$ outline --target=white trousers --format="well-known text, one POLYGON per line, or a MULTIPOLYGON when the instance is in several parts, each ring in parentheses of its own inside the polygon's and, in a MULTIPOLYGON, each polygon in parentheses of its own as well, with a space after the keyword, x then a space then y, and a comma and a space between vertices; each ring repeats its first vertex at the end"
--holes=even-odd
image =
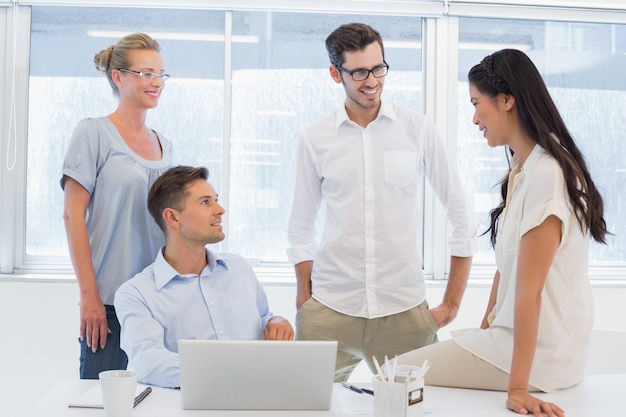
MULTIPOLYGON (((454 340, 450 339, 416 349, 398 356, 398 363, 403 364, 421 366, 426 357, 432 364, 425 377, 425 384, 430 385, 463 388, 483 389, 487 390, 508 391, 509 373, 508 373, 476 356, 459 346, 454 340)), ((540 391, 535 387, 529 384, 529 391, 534 392, 540 391)))

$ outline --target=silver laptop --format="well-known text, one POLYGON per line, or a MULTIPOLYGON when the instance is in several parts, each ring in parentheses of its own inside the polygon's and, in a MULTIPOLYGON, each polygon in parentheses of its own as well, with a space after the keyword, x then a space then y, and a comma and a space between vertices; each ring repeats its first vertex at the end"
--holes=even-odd
POLYGON ((337 341, 271 341, 257 340, 251 341, 235 340, 231 341, 219 340, 179 340, 178 345, 179 350, 182 409, 191 409, 326 410, 330 408, 332 394, 337 347, 337 341))

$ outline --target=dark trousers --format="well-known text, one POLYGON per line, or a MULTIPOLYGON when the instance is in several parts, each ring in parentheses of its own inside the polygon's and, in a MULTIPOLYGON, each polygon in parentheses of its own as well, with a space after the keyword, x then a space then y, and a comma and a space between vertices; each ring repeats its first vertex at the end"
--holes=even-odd
POLYGON ((106 344, 104 349, 98 348, 95 353, 87 346, 86 337, 79 341, 80 345, 80 368, 79 370, 81 379, 98 379, 100 372, 106 370, 122 370, 126 369, 128 361, 126 354, 120 347, 120 325, 113 306, 105 305, 108 325, 111 332, 107 337, 106 344))

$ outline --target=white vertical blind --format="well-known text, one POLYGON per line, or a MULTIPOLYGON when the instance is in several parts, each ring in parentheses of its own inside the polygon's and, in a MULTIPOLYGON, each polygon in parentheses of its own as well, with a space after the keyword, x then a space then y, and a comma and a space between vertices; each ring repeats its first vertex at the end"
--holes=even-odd
POLYGON ((16 195, 16 190, 23 185, 25 169, 20 166, 19 161, 23 160, 23 154, 24 148, 18 142, 22 127, 26 126, 27 98, 19 95, 19 91, 27 91, 27 74, 19 69, 19 62, 27 62, 28 38, 27 33, 21 30, 24 22, 30 18, 29 9, 14 7, 11 13, 2 13, 6 30, 0 37, 0 41, 3 41, 4 53, 0 61, 3 65, 0 71, 0 83, 3 91, 1 121, 2 133, 0 137, 0 181, 0 194, 4 195, 0 202, 0 228, 2 236, 0 240, 0 269, 1 273, 12 272, 14 265, 15 253, 23 248, 17 241, 16 231, 23 220, 17 206, 15 198, 4 197, 16 195))

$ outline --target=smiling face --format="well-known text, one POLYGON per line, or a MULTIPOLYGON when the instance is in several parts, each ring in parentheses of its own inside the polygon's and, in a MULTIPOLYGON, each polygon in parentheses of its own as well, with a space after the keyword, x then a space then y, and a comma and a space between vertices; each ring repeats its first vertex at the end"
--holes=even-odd
MULTIPOLYGON (((166 84, 157 77, 149 80, 136 74, 124 72, 115 71, 116 76, 114 79, 119 90, 120 99, 127 101, 137 107, 144 108, 155 108, 158 104, 161 93, 166 84)), ((159 74, 164 72, 163 61, 160 53, 151 49, 137 49, 129 52, 128 57, 130 64, 127 69, 139 72, 150 72, 159 74)))
POLYGON ((208 244, 217 243, 223 240, 225 236, 222 230, 222 216, 226 210, 218 203, 218 196, 211 184, 204 180, 197 180, 187 185, 186 192, 185 206, 182 210, 177 212, 179 226, 182 234, 186 240, 198 243, 202 245, 208 244))
POLYGON ((471 102, 474 107, 473 123, 477 125, 487 140, 489 146, 494 147, 508 144, 509 140, 511 115, 507 112, 512 108, 514 102, 513 97, 500 93, 495 98, 481 93, 471 82, 469 88, 471 102))
MULTIPOLYGON (((349 74, 339 71, 335 66, 331 66, 330 69, 332 78, 338 83, 342 83, 346 94, 346 108, 350 116, 365 114, 371 114, 376 115, 380 106, 380 99, 384 84, 385 77, 375 78, 371 73, 366 80, 360 81, 354 81, 349 74)), ((374 68, 385 64, 381 47, 378 42, 373 42, 360 51, 344 52, 344 63, 340 66, 349 71, 354 71, 363 69, 370 70, 374 68)))

